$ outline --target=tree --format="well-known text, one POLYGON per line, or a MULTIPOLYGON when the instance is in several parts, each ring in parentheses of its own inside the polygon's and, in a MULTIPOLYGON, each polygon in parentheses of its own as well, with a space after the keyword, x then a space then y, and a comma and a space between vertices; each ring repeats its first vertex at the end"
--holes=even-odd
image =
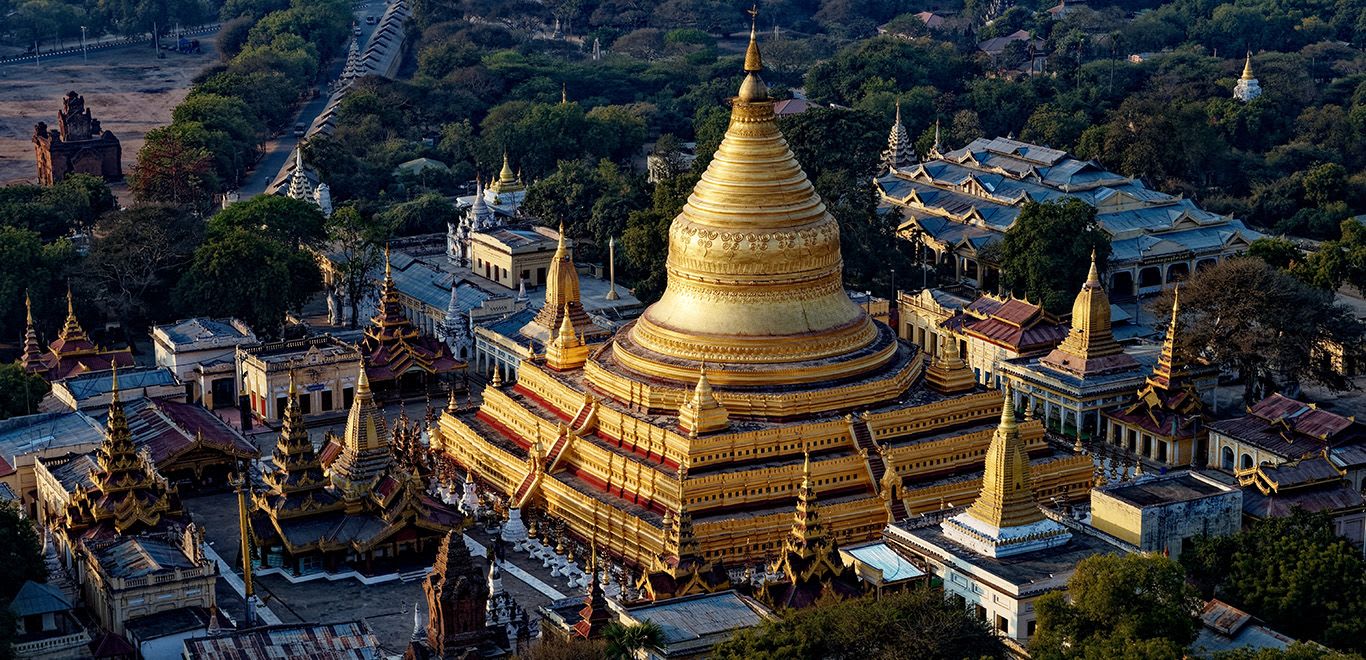
POLYGON ((381 264, 380 240, 387 236, 386 227, 365 220, 353 206, 346 206, 336 210, 327 222, 327 237, 332 249, 332 256, 340 281, 340 287, 349 303, 349 328, 357 327, 360 301, 370 286, 369 273, 381 264))
MULTIPOLYGON (((38 402, 50 391, 50 385, 40 376, 28 373, 16 362, 0 364, 0 420, 14 416, 31 414, 37 411, 38 402)), ((0 596, 0 602, 4 602, 4 598, 0 596)))
POLYGON ((1197 537, 1189 558, 1184 552, 1180 561, 1207 595, 1220 598, 1264 620, 1271 628, 1301 640, 1313 640, 1342 651, 1366 652, 1366 563, 1359 549, 1333 532, 1332 521, 1326 514, 1311 514, 1297 508, 1290 516, 1260 520, 1230 538, 1197 537))
POLYGON ((150 203, 165 203, 202 212, 208 208, 212 195, 219 190, 219 182, 213 170, 213 154, 207 149, 188 140, 183 128, 173 125, 149 130, 129 180, 130 188, 139 201, 150 203))
POLYGON ((1002 283, 1007 290, 1017 295, 1022 294, 1054 313, 1062 313, 1069 309, 1088 271, 1092 250, 1096 255, 1098 265, 1103 271, 1111 250, 1109 240, 1096 222, 1094 208, 1073 197, 1059 202, 1026 202, 1001 241, 982 261, 997 261, 1002 271, 1002 283))
POLYGON ((663 643, 664 637, 663 628, 649 620, 642 623, 626 625, 615 621, 605 628, 603 633, 606 644, 606 659, 611 660, 634 660, 639 652, 659 647, 663 643))
POLYGON ((1288 270, 1300 263, 1303 258, 1303 253, 1294 242, 1282 237, 1264 237, 1253 241, 1247 252, 1248 256, 1259 258, 1270 266, 1282 270, 1288 270))
MULTIPOLYGON (((1247 406, 1282 388, 1294 395, 1301 381, 1308 380, 1336 391, 1350 386, 1318 350, 1323 341, 1331 341, 1343 346, 1354 346, 1361 341, 1363 327, 1346 307, 1334 303, 1331 293, 1314 288, 1257 258, 1233 258, 1197 272, 1181 286, 1184 344, 1188 359, 1199 357, 1239 376, 1244 385, 1244 402, 1247 406)), ((1153 306, 1164 313, 1170 308, 1170 293, 1159 297, 1153 306)))
POLYGON ((175 289, 174 296, 178 308, 191 315, 235 316, 248 322, 258 334, 268 337, 279 336, 287 312, 300 306, 311 295, 319 290, 321 285, 318 267, 309 253, 295 250, 270 235, 244 228, 233 228, 212 236, 195 251, 192 261, 175 289))
POLYGON ((399 236, 407 236, 443 232, 447 230, 447 223, 456 217, 456 208, 440 193, 430 192, 422 195, 413 200, 395 205, 379 214, 376 219, 385 229, 388 234, 399 236))
POLYGON ((263 233, 285 244, 295 248, 319 243, 325 236, 325 219, 320 210, 315 204, 281 195, 260 195, 247 200, 232 204, 209 219, 207 227, 211 237, 238 229, 263 233))
POLYGON ((1040 598, 1034 606, 1038 615, 1038 633, 1030 644, 1031 655, 1042 660, 1065 658, 1165 658, 1182 657, 1184 648, 1194 639, 1198 626, 1199 597, 1194 588, 1187 584, 1182 567, 1174 561, 1156 554, 1106 555, 1091 556, 1079 562, 1068 584, 1067 592, 1052 592, 1040 598))
POLYGON ((786 612, 784 618, 741 631, 715 648, 712 657, 718 660, 841 659, 874 660, 900 658, 919 658, 925 660, 1005 657, 1004 649, 986 623, 979 621, 962 608, 946 600, 938 589, 916 589, 907 592, 883 596, 879 601, 870 598, 819 604, 814 607, 786 612))
POLYGON ((42 555, 39 537, 31 519, 23 516, 15 502, 0 503, 0 602, 8 603, 26 581, 46 582, 48 573, 42 555))
POLYGON ((60 240, 49 243, 42 242, 38 234, 30 230, 14 227, 0 226, 0 336, 16 341, 22 337, 25 323, 24 297, 27 291, 33 304, 34 317, 40 322, 58 314, 60 293, 65 287, 64 280, 70 266, 76 259, 75 251, 70 241, 60 240))
POLYGON ((92 291, 98 304, 109 315, 122 321, 129 327, 136 327, 136 322, 163 320, 154 314, 168 297, 181 271, 188 263, 203 237, 203 222, 185 212, 172 206, 149 205, 136 207, 122 212, 108 214, 96 225, 89 255, 83 264, 81 281, 92 291))
POLYGON ((1325 290, 1334 291, 1346 283, 1366 296, 1366 225, 1355 219, 1348 219, 1341 222, 1341 238, 1321 243, 1318 250, 1312 253, 1302 265, 1292 271, 1310 284, 1325 290))

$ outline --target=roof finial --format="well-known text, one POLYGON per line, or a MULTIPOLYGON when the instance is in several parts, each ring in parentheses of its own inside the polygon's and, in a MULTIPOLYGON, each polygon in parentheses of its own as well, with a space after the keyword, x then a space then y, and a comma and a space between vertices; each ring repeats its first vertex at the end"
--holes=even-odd
POLYGON ((386 240, 385 251, 385 279, 387 280, 391 279, 390 245, 386 240))
POLYGON ((26 322, 29 327, 33 325, 30 294, 26 287, 25 294, 26 322))
POLYGON ((296 373, 292 363, 289 368, 289 374, 288 395, 291 400, 296 396, 296 379, 295 377, 296 373))
POLYGON ((561 105, 568 105, 567 96, 567 84, 563 81, 562 84, 561 105))
POLYGON ((758 11, 757 4, 747 11, 751 18, 751 27, 750 40, 747 49, 744 70, 750 73, 756 73, 763 70, 761 57, 757 42, 757 19, 758 11))
POLYGON ((111 363, 112 376, 111 385, 111 403, 117 403, 120 401, 119 396, 118 368, 117 360, 112 360, 111 363))
POLYGON ((895 116, 894 125, 898 125, 901 124, 901 111, 900 100, 899 95, 895 101, 895 116))
POLYGON ((68 279, 66 298, 68 310, 68 318, 74 318, 74 303, 72 289, 68 279))
POLYGON ((1254 78, 1251 65, 1251 52, 1250 48, 1247 52, 1245 62, 1245 66, 1241 76, 1241 80, 1251 80, 1254 78))
POLYGON ((1093 246, 1090 257, 1090 267, 1088 275, 1087 285, 1100 285, 1100 280, 1097 263, 1097 253, 1095 248, 1093 246))

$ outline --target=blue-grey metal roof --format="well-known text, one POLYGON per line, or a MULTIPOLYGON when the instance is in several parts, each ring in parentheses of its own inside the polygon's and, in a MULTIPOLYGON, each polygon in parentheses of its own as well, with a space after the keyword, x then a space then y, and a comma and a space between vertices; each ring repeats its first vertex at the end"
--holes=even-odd
MULTIPOLYGON (((117 374, 120 391, 135 390, 147 387, 172 386, 178 384, 176 377, 167 367, 135 367, 121 370, 117 374)), ((77 402, 109 394, 113 388, 113 370, 104 370, 91 372, 70 377, 61 382, 77 402)))
POLYGON ((664 644, 675 644, 717 634, 758 625, 766 620, 753 602, 744 598, 734 591, 728 591, 664 600, 650 605, 628 608, 627 613, 637 621, 649 620, 661 628, 664 644))
POLYGON ((880 571, 883 581, 888 583, 924 576, 925 572, 903 557, 893 549, 886 542, 878 542, 869 544, 845 548, 841 550, 859 561, 880 571))
POLYGON ((56 587, 47 583, 40 583, 29 580, 25 582, 8 607, 9 610, 19 617, 33 616, 50 613, 68 611, 72 610, 72 605, 65 595, 56 587))
POLYGON ((238 338, 245 339, 249 338, 247 334, 234 327, 230 319, 219 319, 199 317, 178 321, 174 323, 157 326, 167 337, 170 341, 178 345, 198 342, 216 338, 238 338))
POLYGON ((125 578, 135 578, 168 571, 173 572, 177 569, 193 568, 196 564, 177 546, 164 540, 142 537, 120 537, 117 541, 99 549, 96 554, 99 563, 108 575, 125 578))
POLYGON ((16 457, 36 453, 47 453, 53 450, 101 443, 104 431, 88 416, 75 412, 50 412, 14 417, 0 422, 0 458, 12 465, 16 464, 16 457))

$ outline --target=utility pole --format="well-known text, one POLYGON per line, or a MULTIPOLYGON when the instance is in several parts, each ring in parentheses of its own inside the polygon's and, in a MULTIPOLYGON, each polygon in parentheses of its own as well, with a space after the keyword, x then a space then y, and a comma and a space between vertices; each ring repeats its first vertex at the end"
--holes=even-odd
POLYGON ((230 482, 236 489, 238 501, 242 565, 244 586, 245 616, 246 627, 256 627, 256 619, 252 573, 251 547, 249 527, 246 503, 246 496, 248 480, 246 474, 246 468, 245 463, 236 478, 230 482))
POLYGON ((83 56, 83 61, 88 61, 88 54, 86 42, 86 38, 87 26, 83 25, 79 27, 81 27, 82 38, 81 36, 81 44, 83 56))

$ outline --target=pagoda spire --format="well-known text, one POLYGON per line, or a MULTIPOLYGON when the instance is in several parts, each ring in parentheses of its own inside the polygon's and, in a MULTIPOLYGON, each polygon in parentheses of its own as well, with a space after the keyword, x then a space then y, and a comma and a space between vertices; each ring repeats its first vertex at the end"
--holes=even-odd
POLYGON ((1041 364, 1053 369, 1084 377, 1138 368, 1137 362, 1125 352, 1112 335, 1110 303, 1100 278, 1096 253, 1093 248, 1088 276, 1077 296, 1072 307, 1071 328, 1068 335, 1061 344, 1041 360, 1041 364))
POLYGON ((606 598, 599 576, 599 570, 596 543, 590 547, 590 558, 589 567, 590 579, 589 588, 584 600, 585 606, 580 612, 581 619, 573 628, 573 633, 579 637, 587 639, 595 639, 601 636, 604 628, 610 623, 611 617, 606 598))
POLYGON ((94 347, 79 321, 74 311, 74 298, 70 284, 68 283, 66 295, 67 309, 67 315, 63 327, 60 332, 57 340, 52 347, 54 352, 60 354, 70 353, 81 350, 94 350, 94 347))
POLYGON ((1008 388, 1004 393, 1001 419, 988 448, 980 493, 967 510, 945 521, 942 525, 946 536, 984 555, 1000 557, 1030 550, 1052 547, 1065 542, 1071 536, 1062 525, 1046 517, 1034 499, 1028 454, 1016 420, 1013 395, 1008 388))
POLYGON ((587 360, 588 348, 575 332, 572 322, 572 312, 566 303, 557 335, 547 345, 546 354, 546 363, 550 368, 562 371, 582 366, 587 360))
POLYGON ((1179 298, 1180 288, 1178 284, 1174 289, 1170 320, 1157 365, 1148 380, 1150 384, 1159 389, 1170 390, 1177 382, 1185 365, 1180 362, 1177 353, 1177 335, 1179 331, 1179 323, 1180 303, 1179 298))
POLYGON ((363 495, 370 484, 389 467, 392 461, 387 423, 385 418, 375 403, 364 364, 359 369, 353 400, 341 440, 341 452, 330 466, 332 483, 351 500, 363 495))
POLYGON ((916 157, 910 137, 901 120, 900 98, 896 102, 896 110, 895 119, 889 135, 887 148, 883 151, 883 168, 889 172, 909 165, 915 162, 916 157))
POLYGON ((1233 94, 1235 98, 1243 102, 1249 102, 1259 97, 1262 92, 1259 82, 1253 73, 1251 61, 1251 51, 1249 50, 1246 55, 1244 67, 1240 77, 1236 83, 1233 94))
POLYGON ((545 283, 545 304, 535 317, 534 322, 553 333, 558 331, 562 324, 563 317, 568 316, 576 332, 582 333, 591 323, 582 306, 578 274, 567 243, 566 229, 562 221, 559 226, 557 246, 548 268, 545 283))
POLYGON ((751 31, 743 69, 747 73, 738 93, 738 100, 745 103, 761 102, 769 100, 768 90, 760 75, 763 70, 763 63, 757 39, 757 20, 758 10, 756 5, 747 11, 751 18, 751 31))
POLYGON ((289 383, 286 408, 283 414, 281 428, 274 451, 273 459, 276 469, 263 475, 263 480, 269 486, 271 495, 285 495, 295 492, 320 489, 326 485, 321 465, 306 429, 297 391, 295 371, 291 366, 289 373, 289 383))
POLYGON ((1243 80, 1255 80, 1255 76, 1253 74, 1251 62, 1251 50, 1249 49, 1246 54, 1245 63, 1240 79, 1243 80))
POLYGON ((41 372, 46 371, 47 367, 44 360, 43 351, 36 329, 32 314, 31 301, 28 291, 26 289, 25 294, 26 321, 21 364, 27 372, 41 372))
POLYGON ((801 553, 811 552, 828 544, 828 539, 824 526, 820 523, 817 496, 811 472, 811 463, 809 450, 804 450, 803 455, 802 478, 797 494, 798 499, 791 530, 786 544, 789 550, 801 553))
POLYGON ((721 430, 729 426, 729 413, 722 403, 716 398, 706 374, 706 366, 704 362, 699 368, 699 377, 692 396, 679 408, 679 423, 693 438, 699 434, 721 430))
POLYGON ((961 357, 958 339, 950 332, 945 337, 939 354, 926 369, 926 382, 933 389, 942 393, 952 393, 973 390, 976 386, 976 379, 971 369, 961 357))

